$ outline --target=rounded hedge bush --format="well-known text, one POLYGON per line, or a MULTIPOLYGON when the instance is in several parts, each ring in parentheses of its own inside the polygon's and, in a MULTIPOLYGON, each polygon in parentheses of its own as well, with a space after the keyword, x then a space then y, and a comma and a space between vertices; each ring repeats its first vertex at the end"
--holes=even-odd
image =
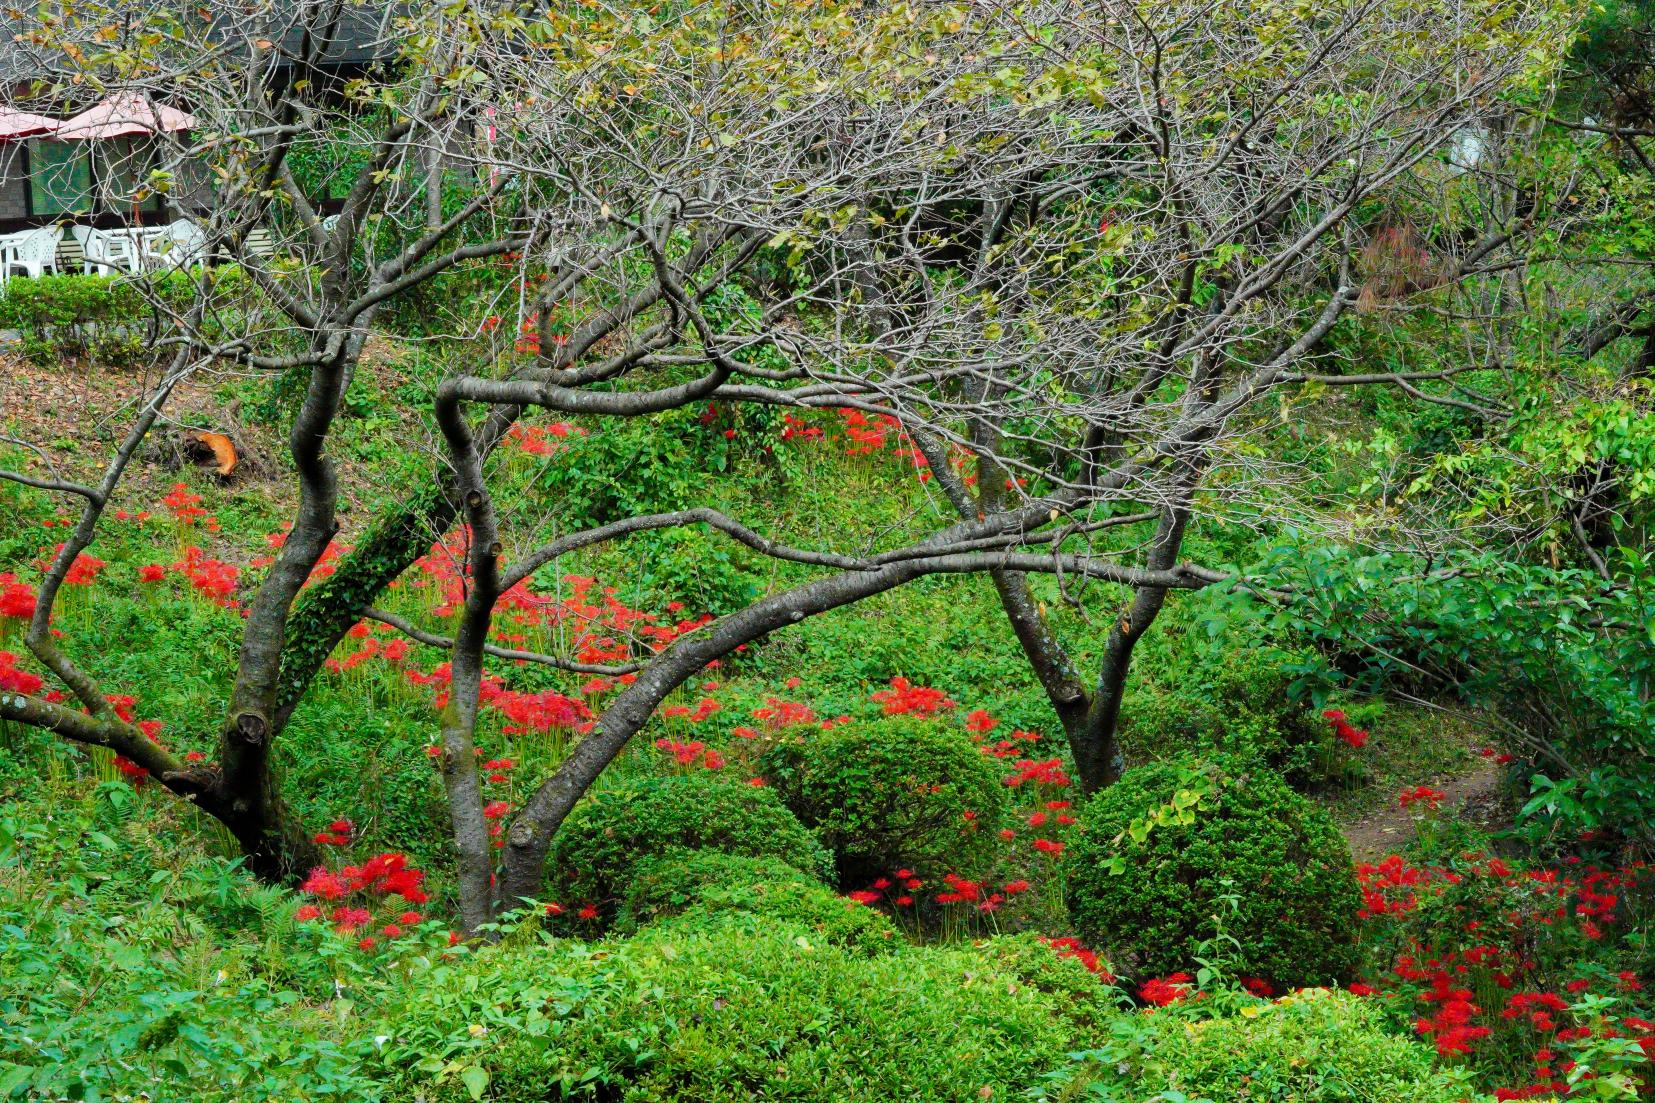
POLYGON ((1238 971, 1287 988, 1326 983, 1348 976, 1355 963, 1355 919, 1361 900, 1347 844, 1326 813, 1266 768, 1237 759, 1196 760, 1188 757, 1133 769, 1086 806, 1087 833, 1072 854, 1066 897, 1077 933, 1138 976, 1147 977, 1192 967, 1199 944, 1215 935, 1214 915, 1222 915, 1225 933, 1240 942, 1238 971), (1219 898, 1237 896, 1236 912, 1219 898))
POLYGON ((1080 1030, 1090 1032, 1107 1029, 1107 1024, 1117 1014, 1124 999, 1122 993, 1105 978, 1091 972, 1073 956, 1064 954, 1041 936, 1032 932, 997 935, 974 944, 975 950, 999 970, 1016 978, 1018 982, 1053 997, 1060 1013, 1080 1030))
POLYGON ((493 1103, 594 1099, 627 1103, 751 1103, 755 1100, 974 1103, 1024 1098, 1082 1042, 1056 997, 1018 979, 972 948, 908 948, 871 957, 821 942, 794 924, 737 910, 702 915, 693 910, 601 947, 569 940, 498 944, 438 965, 413 986, 386 1029, 387 1100, 462 1103, 474 1098, 461 1076, 468 1069, 493 1103))
POLYGON ((895 925, 881 912, 838 895, 817 879, 781 861, 709 850, 677 850, 637 865, 624 892, 617 923, 618 932, 625 934, 678 917, 740 911, 788 923, 803 930, 822 943, 875 952, 891 949, 903 943, 895 925))
POLYGON ((826 878, 833 867, 827 851, 769 790, 704 774, 633 779, 591 795, 576 808, 555 835, 550 854, 553 898, 566 905, 593 903, 603 907, 613 904, 624 891, 636 863, 675 849, 714 849, 734 854, 775 859, 826 878))
POLYGON ((1142 1064, 1130 1070, 1134 1090, 1146 1092, 1175 1088, 1191 1099, 1208 1099, 1216 1103, 1251 1103, 1258 1100, 1403 1101, 1410 1103, 1456 1103, 1467 1095, 1435 1070, 1430 1050, 1405 1036, 1385 1029, 1376 1007, 1358 997, 1327 989, 1310 989, 1244 1009, 1253 1013, 1188 1024, 1174 1016, 1158 1016, 1157 1044, 1149 1046, 1142 1064))
POLYGON ((841 886, 858 887, 903 867, 934 874, 951 871, 970 876, 992 859, 1006 804, 1003 769, 980 751, 965 733, 936 722, 897 717, 869 723, 850 724, 773 746, 761 759, 760 771, 783 801, 832 850, 841 886))

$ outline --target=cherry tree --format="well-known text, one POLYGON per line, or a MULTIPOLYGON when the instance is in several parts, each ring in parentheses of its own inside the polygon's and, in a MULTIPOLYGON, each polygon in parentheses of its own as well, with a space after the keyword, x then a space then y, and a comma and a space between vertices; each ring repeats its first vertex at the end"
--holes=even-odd
MULTIPOLYGON (((18 107, 91 83, 187 101, 200 129, 161 141, 159 166, 140 184, 182 200, 200 194, 208 244, 236 267, 195 269, 190 296, 152 289, 167 359, 98 484, 81 486, 33 469, 0 476, 81 498, 81 516, 47 572, 26 645, 80 708, 21 693, 0 698, 0 716, 124 754, 230 827, 260 874, 292 877, 315 859, 285 806, 269 752, 335 645, 365 616, 449 651, 452 677, 440 741, 464 921, 472 929, 539 892, 550 841, 575 804, 675 688, 721 657, 770 633, 932 575, 986 572, 1064 727, 1083 783, 1096 789, 1119 773, 1114 731, 1131 652, 1173 589, 1269 585, 1183 560, 1181 540, 1195 514, 1219 516, 1285 480, 1248 442, 1297 387, 1440 384, 1432 373, 1353 373, 1320 358, 1323 340, 1361 293, 1370 203, 1438 165, 1446 141, 1496 111, 1506 89, 1541 78, 1566 16, 1537 0, 1360 0, 1316 10, 1191 0, 888 5, 711 2, 651 13, 593 8, 536 15, 480 3, 387 14, 381 64, 346 81, 329 68, 349 8, 307 0, 254 14, 83 11, 25 42, 45 76, 18 107), (214 767, 180 762, 119 717, 50 626, 57 592, 180 379, 212 369, 291 374, 305 383, 288 439, 297 502, 288 539, 250 598, 214 767), (500 444, 537 410, 603 425, 706 406, 858 412, 900 426, 949 521, 914 524, 877 546, 821 546, 763 519, 697 506, 560 532, 554 523, 513 527, 499 505, 500 444), (501 597, 568 555, 644 532, 695 525, 756 555, 812 572, 623 665, 632 678, 505 823, 503 850, 493 848, 475 759, 479 696, 491 657, 590 670, 577 656, 504 652, 490 638, 501 597), (339 528, 337 475, 326 449, 382 311, 452 274, 485 264, 514 268, 469 330, 428 411, 441 461, 429 483, 386 505, 330 578, 306 585, 339 528), (463 534, 465 601, 449 634, 436 633, 376 607, 375 598, 456 523, 463 534), (1090 688, 1047 623, 1026 581, 1034 573, 1126 594, 1090 688), (307 182, 306 161, 346 152, 356 168, 334 213, 307 182), (727 287, 765 285, 759 307, 733 320, 714 305, 727 287), (499 357, 498 341, 538 333, 526 356, 499 357), (157 32, 110 38, 111 24, 157 32)), ((1497 234, 1454 258, 1467 271, 1503 244, 1497 234)))

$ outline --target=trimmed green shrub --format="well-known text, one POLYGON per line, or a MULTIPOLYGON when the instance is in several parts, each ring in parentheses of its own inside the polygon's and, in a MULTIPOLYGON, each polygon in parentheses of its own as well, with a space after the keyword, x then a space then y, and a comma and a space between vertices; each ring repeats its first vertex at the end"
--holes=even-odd
POLYGON ((1381 1099, 1420 1103, 1456 1103, 1467 1095, 1465 1087, 1453 1087, 1434 1070, 1430 1050, 1406 1037, 1385 1031, 1373 1006, 1343 992, 1309 988, 1276 1002, 1245 1006, 1242 1014, 1192 1024, 1167 1015, 1154 1016, 1158 1029, 1146 1055, 1130 1072, 1133 1090, 1149 1094, 1174 1088, 1193 1099, 1205 1098, 1215 1103, 1249 1103, 1260 1100, 1302 1101, 1306 1103, 1367 1103, 1381 1099))
POLYGON ((691 912, 705 914, 723 911, 742 911, 782 921, 810 932, 818 941, 873 952, 894 948, 903 941, 892 922, 883 913, 833 893, 820 880, 782 862, 711 850, 677 851, 639 863, 627 884, 616 927, 621 933, 635 933, 640 927, 691 912))
POLYGON ((1225 662, 1198 664, 1191 677, 1160 690, 1144 684, 1131 690, 1123 710, 1122 739, 1135 758, 1154 760, 1186 752, 1259 758, 1299 789, 1312 789, 1334 782, 1354 783, 1360 780, 1359 760, 1342 752, 1328 725, 1305 693, 1295 691, 1316 656, 1258 642, 1226 654, 1225 662))
POLYGON ((853 723, 774 746, 762 757, 759 769, 784 802, 833 852, 841 885, 857 886, 902 867, 935 874, 948 870, 971 876, 992 860, 1006 802, 1002 772, 963 732, 933 721, 896 717, 870 723, 853 723))
POLYGON ((1087 805, 1087 833, 1074 850, 1066 896, 1076 932, 1142 977, 1191 968, 1200 943, 1216 934, 1214 917, 1221 914, 1226 934, 1240 941, 1238 971, 1287 987, 1319 984, 1347 976, 1355 965, 1354 920, 1361 901, 1347 844, 1324 811, 1291 789, 1277 773, 1236 759, 1197 760, 1189 757, 1134 769, 1087 805), (1237 906, 1233 914, 1220 897, 1234 894, 1237 906))
POLYGON ((469 1099, 462 1072, 487 1085, 485 1098, 500 1103, 592 1097, 635 1103, 744 1103, 756 1099, 835 1103, 846 1099, 959 1101, 1015 1098, 1032 1088, 1074 1045, 1054 999, 967 949, 913 949, 870 957, 823 944, 787 923, 735 910, 709 915, 684 915, 647 929, 635 939, 597 948, 568 943, 490 949, 424 976, 396 1021, 386 1024, 388 1057, 401 1076, 389 1097, 455 1103, 469 1099))
POLYGON ((1101 1028, 1117 1009, 1117 1002, 1123 998, 1121 991, 1109 983, 1108 978, 1093 974, 1072 955, 1064 956, 1037 933, 998 935, 975 944, 976 951, 986 960, 1021 983, 1053 997, 1058 1010, 1078 1028, 1089 1031, 1101 1028))
MULTIPOLYGON (((20 352, 37 364, 82 357, 117 367, 138 362, 149 353, 148 329, 156 320, 136 277, 65 274, 7 281, 6 294, 0 297, 0 328, 19 331, 20 352)), ((158 272, 143 277, 154 294, 173 307, 180 307, 197 292, 201 272, 158 272)), ((227 294, 246 287, 240 269, 228 266, 210 270, 214 293, 227 294)))
POLYGON ((736 854, 775 859, 826 878, 832 867, 830 855, 769 790, 707 774, 633 779, 588 797, 576 808, 556 834, 550 853, 555 900, 610 906, 621 896, 637 862, 676 849, 714 849, 736 854))

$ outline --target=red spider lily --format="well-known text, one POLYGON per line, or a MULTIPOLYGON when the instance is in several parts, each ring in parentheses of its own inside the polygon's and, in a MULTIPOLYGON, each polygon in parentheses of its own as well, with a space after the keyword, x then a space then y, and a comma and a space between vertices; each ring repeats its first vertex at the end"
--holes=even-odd
POLYGON ((207 511, 201 508, 202 497, 189 491, 185 483, 179 482, 174 484, 163 503, 171 514, 176 522, 185 525, 191 525, 209 517, 207 511))
POLYGON ((0 617, 22 620, 31 620, 36 610, 36 593, 30 586, 17 580, 15 576, 9 573, 0 573, 0 617))
POLYGON ((1144 1002, 1157 1007, 1164 1007, 1189 997, 1191 976, 1182 972, 1175 972, 1164 977, 1150 979, 1139 986, 1138 995, 1144 1002))
POLYGON ((1041 941, 1053 949, 1059 958, 1072 958, 1076 960, 1105 983, 1113 983, 1116 978, 1101 961, 1095 951, 1086 948, 1076 937, 1042 937, 1041 941))
POLYGON ((1020 787, 1026 783, 1059 787, 1066 787, 1071 784, 1071 778, 1063 771, 1061 758, 1054 758, 1043 761, 1024 759, 1015 763, 1016 771, 1005 779, 1005 784, 1010 787, 1020 787))
POLYGON ((903 676, 894 676, 890 682, 890 689, 873 693, 872 699, 881 705, 884 715, 904 715, 931 716, 941 711, 955 707, 956 703, 940 690, 914 685, 903 676))
POLYGON ((323 900, 341 900, 347 893, 346 885, 336 876, 322 867, 317 867, 300 886, 299 891, 323 900))
POLYGON ((1065 843, 1041 838, 1037 838, 1033 842, 1034 848, 1044 853, 1055 855, 1061 854, 1065 847, 1065 843))
POLYGON ((1404 790, 1398 797, 1399 805, 1403 808, 1408 808, 1416 804, 1422 804, 1432 810, 1437 809, 1446 798, 1447 793, 1422 785, 1409 790, 1404 790))
MULTIPOLYGON (((946 904, 950 903, 975 902, 982 898, 981 883, 963 878, 953 873, 947 873, 943 878, 950 891, 937 895, 937 902, 946 904)), ((910 881, 909 888, 917 887, 910 881)))
MULTIPOLYGON (((64 577, 64 584, 75 586, 89 586, 108 564, 84 551, 75 557, 64 577)), ((64 545, 58 544, 53 554, 61 551, 64 545)))
POLYGON ((183 560, 173 564, 173 568, 184 574, 193 588, 214 603, 227 608, 232 608, 236 605, 232 598, 239 579, 239 569, 230 563, 207 556, 197 546, 186 547, 183 560))
POLYGON ((30 672, 16 669, 17 656, 10 652, 0 651, 0 690, 26 695, 37 695, 44 685, 41 677, 30 672))
POLYGON ((1354 727, 1348 721, 1345 713, 1334 708, 1323 711, 1323 717, 1331 722, 1336 737, 1354 748, 1359 749, 1365 745, 1369 738, 1369 732, 1354 727))
POLYGON ((766 730, 774 732, 801 725, 814 725, 819 721, 810 706, 803 703, 785 701, 775 697, 767 697, 764 707, 753 710, 752 716, 760 721, 766 730))
POLYGON ((140 566, 137 577, 140 583, 155 583, 165 580, 166 567, 156 564, 140 566))
POLYGON ((117 755, 114 760, 116 770, 136 785, 141 785, 149 775, 148 770, 124 756, 117 755))

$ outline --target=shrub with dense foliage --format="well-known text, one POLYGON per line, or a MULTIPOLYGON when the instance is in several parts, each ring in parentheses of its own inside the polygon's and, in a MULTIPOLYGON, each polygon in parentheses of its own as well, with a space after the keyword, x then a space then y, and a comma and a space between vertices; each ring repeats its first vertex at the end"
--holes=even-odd
POLYGON ((1386 1032, 1376 1008, 1353 996, 1325 989, 1306 989, 1275 1001, 1249 1000, 1221 1017, 1160 1013, 1119 1032, 1105 1047, 1072 1055, 1075 1064, 1056 1081, 1061 1087, 1046 1098, 1073 1098, 1083 1086, 1100 1099, 1206 1100, 1210 1103, 1252 1103, 1270 1099, 1298 1103, 1363 1103, 1392 1100, 1409 1103, 1461 1103, 1467 1092, 1433 1069, 1429 1056, 1402 1036, 1386 1032))
MULTIPOLYGON (((107 365, 128 366, 141 360, 151 351, 160 316, 133 278, 63 273, 7 283, 6 294, 0 297, 0 330, 16 331, 17 350, 33 362, 48 364, 59 360, 84 358, 107 365)), ((205 287, 221 295, 245 288, 239 267, 227 266, 206 271, 168 271, 145 276, 150 292, 171 309, 180 308, 205 287)))
POLYGON ((710 773, 678 776, 634 778, 590 796, 558 831, 551 854, 553 896, 556 902, 609 908, 623 893, 638 861, 674 848, 709 848, 736 854, 769 858, 827 877, 832 860, 817 841, 767 788, 749 786, 710 773))
POLYGON ((1192 967, 1200 943, 1215 936, 1220 912, 1225 932, 1240 942, 1242 972, 1288 987, 1324 983, 1348 976, 1356 963, 1354 933, 1350 919, 1361 903, 1347 844, 1325 812, 1290 788, 1278 774, 1244 759, 1182 759, 1131 769, 1118 784, 1095 798, 1087 808, 1088 833, 1076 849, 1066 894, 1076 930, 1145 977, 1192 967), (1234 912, 1226 906, 1226 896, 1234 896, 1234 912))
POLYGON ((709 850, 678 850, 642 862, 635 868, 622 899, 617 924, 619 932, 629 934, 646 925, 691 912, 704 915, 725 911, 741 911, 777 919, 809 929, 823 942, 875 952, 897 946, 902 940, 893 923, 881 912, 834 893, 819 880, 783 862, 709 850))
POLYGON ((1006 804, 1003 770, 957 728, 926 719, 896 716, 869 723, 853 723, 778 744, 761 759, 760 769, 784 802, 832 850, 841 883, 850 886, 904 867, 928 873, 946 869, 970 876, 991 860, 1006 804))
POLYGON ((493 950, 433 970, 388 1031, 397 1039, 388 1047, 404 1078, 393 1098, 459 1102, 471 1098, 462 1075, 487 1085, 487 1099, 503 1103, 592 1094, 629 1103, 688 1100, 712 1103, 760 1098, 827 1103, 850 1099, 953 1101, 1014 1098, 1059 1064, 1074 1041, 1055 999, 965 949, 915 949, 869 957, 819 942, 802 926, 741 912, 669 921, 602 952, 565 943, 493 950))

